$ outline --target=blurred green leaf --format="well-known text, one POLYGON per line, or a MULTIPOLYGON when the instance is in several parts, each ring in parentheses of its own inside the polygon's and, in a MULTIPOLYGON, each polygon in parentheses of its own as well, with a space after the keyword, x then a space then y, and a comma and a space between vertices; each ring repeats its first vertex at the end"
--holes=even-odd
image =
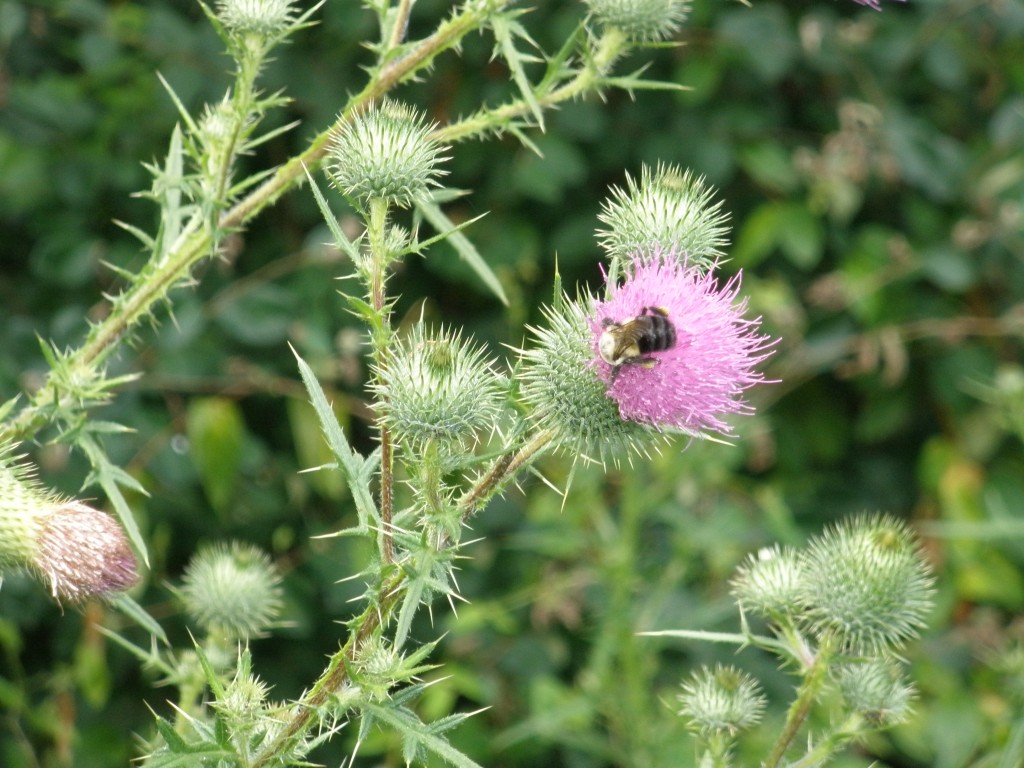
POLYGON ((227 515, 239 480, 239 472, 243 447, 246 441, 246 429, 240 409, 235 401, 221 397, 203 397, 194 399, 189 403, 186 413, 186 432, 189 440, 191 460, 202 479, 204 490, 212 508, 221 516, 227 515))

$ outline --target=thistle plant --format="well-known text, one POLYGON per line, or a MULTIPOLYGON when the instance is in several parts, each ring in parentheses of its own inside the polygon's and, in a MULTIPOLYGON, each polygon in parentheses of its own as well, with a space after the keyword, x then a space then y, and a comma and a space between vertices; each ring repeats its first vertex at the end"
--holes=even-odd
MULTIPOLYGON (((181 118, 163 161, 148 166, 160 220, 154 233, 124 223, 149 256, 138 273, 121 272, 123 287, 77 349, 43 348, 52 371, 25 403, 8 402, 0 432, 5 439, 49 437, 80 449, 119 519, 43 490, 13 458, 0 465, 0 568, 24 567, 40 575, 57 599, 73 602, 125 591, 137 580, 133 547, 148 564, 147 546, 123 492, 146 489, 108 457, 104 442, 125 427, 93 419, 93 409, 110 401, 132 376, 109 377, 107 363, 161 305, 174 303, 174 288, 198 279, 194 269, 281 196, 306 183, 336 247, 349 261, 338 299, 365 327, 374 449, 360 452, 340 422, 314 368, 296 351, 298 373, 334 460, 318 470, 342 475, 352 499, 334 536, 358 539, 371 554, 360 572, 335 574, 366 585, 355 615, 347 617, 321 673, 293 700, 272 702, 247 644, 278 626, 284 603, 280 574, 267 555, 245 544, 200 549, 173 590, 195 644, 173 649, 161 629, 126 596, 120 605, 155 636, 150 648, 109 633, 177 690, 173 716, 158 716, 141 764, 155 768, 194 760, 248 768, 309 763, 317 746, 351 723, 356 752, 378 728, 399 734, 406 764, 438 759, 457 766, 477 765, 444 736, 471 715, 456 712, 425 723, 414 705, 426 689, 435 641, 417 644, 412 622, 424 609, 461 599, 457 577, 468 527, 493 499, 523 478, 550 451, 610 464, 647 455, 672 439, 735 438, 734 420, 754 413, 746 392, 766 381, 761 370, 776 343, 749 314, 739 275, 723 274, 726 220, 710 186, 687 170, 662 164, 613 189, 600 217, 604 289, 570 298, 555 275, 554 300, 522 345, 506 361, 459 329, 421 317, 407 326, 395 321, 394 272, 410 256, 429 258, 441 240, 452 246, 499 302, 506 298, 499 279, 469 238, 474 220, 455 224, 444 206, 463 192, 443 186, 457 142, 510 134, 532 148, 529 132, 544 128, 544 114, 562 103, 606 90, 677 87, 613 73, 621 59, 646 45, 670 39, 687 17, 690 4, 677 0, 589 1, 564 46, 538 60, 518 12, 505 0, 463 2, 421 39, 406 39, 411 3, 367 3, 381 30, 364 83, 302 152, 279 166, 237 179, 238 159, 287 128, 257 133, 266 114, 285 103, 283 94, 263 95, 259 79, 274 49, 308 27, 319 5, 304 11, 283 0, 224 0, 204 9, 236 66, 229 94, 193 115, 167 85, 181 118), (391 92, 429 75, 432 65, 476 31, 490 36, 516 90, 505 102, 438 124, 391 92), (638 330, 609 361, 607 336, 633 324, 638 330), (349 229, 338 224, 342 208, 357 222, 349 229)), ((842 691, 858 718, 827 743, 834 747, 859 725, 889 723, 903 716, 912 697, 893 655, 920 627, 929 604, 930 581, 906 530, 884 519, 840 528, 798 556, 785 552, 744 566, 735 586, 741 606, 772 621, 778 639, 757 643, 788 651, 807 680, 800 702, 810 701, 829 680, 842 691), (808 573, 837 568, 829 590, 808 589, 808 573), (881 608, 874 622, 861 614, 881 608)), ((759 720, 765 702, 752 679, 731 667, 698 674, 684 686, 680 710, 717 762, 726 760, 733 737, 759 720)), ((785 740, 767 762, 777 766, 790 741, 785 740)), ((806 708, 791 719, 794 734, 806 708)))

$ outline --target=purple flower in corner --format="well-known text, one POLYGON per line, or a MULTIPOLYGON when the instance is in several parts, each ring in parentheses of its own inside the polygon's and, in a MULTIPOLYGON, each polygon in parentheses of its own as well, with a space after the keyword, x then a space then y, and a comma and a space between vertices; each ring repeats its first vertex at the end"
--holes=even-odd
POLYGON ((745 319, 746 299, 738 299, 740 280, 739 274, 721 285, 713 273, 669 257, 634 260, 632 274, 620 285, 613 287, 610 299, 597 303, 590 325, 593 336, 594 365, 623 419, 662 428, 676 428, 691 434, 714 432, 730 436, 731 428, 722 418, 730 414, 745 414, 753 411, 742 397, 744 391, 765 379, 754 367, 769 356, 775 341, 759 333, 760 319, 745 319))

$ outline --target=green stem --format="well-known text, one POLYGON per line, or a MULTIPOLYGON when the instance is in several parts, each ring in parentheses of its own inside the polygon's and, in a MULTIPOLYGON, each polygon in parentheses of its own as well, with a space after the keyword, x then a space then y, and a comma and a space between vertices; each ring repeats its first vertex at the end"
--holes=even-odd
POLYGON ((498 457, 487 472, 458 500, 457 506, 461 511, 463 523, 474 516, 479 509, 504 488, 507 483, 512 480, 519 471, 527 466, 549 447, 555 435, 552 430, 546 430, 537 433, 518 450, 510 450, 498 457))
POLYGON ((785 724, 767 759, 763 762, 763 768, 778 768, 784 757, 785 753, 809 715, 812 705, 818 696, 825 681, 829 665, 833 656, 831 643, 826 637, 820 644, 813 662, 806 670, 796 698, 789 708, 785 724))
POLYGON ((600 577, 608 596, 602 611, 601 625, 586 676, 598 687, 600 705, 606 719, 616 753, 629 756, 631 762, 642 765, 656 762, 650 751, 653 741, 650 727, 658 721, 651 711, 652 670, 649 658, 641 648, 636 631, 637 605, 636 587, 645 504, 643 499, 649 487, 642 473, 624 473, 619 504, 618 525, 608 519, 602 538, 608 543, 607 555, 600 567, 600 577))
MULTIPOLYGON (((0 427, 0 440, 20 441, 31 437, 49 421, 53 414, 65 410, 79 410, 93 403, 80 403, 62 382, 67 379, 88 381, 97 378, 99 369, 119 346, 118 342, 153 311, 153 307, 163 300, 173 286, 186 282, 194 264, 209 255, 214 246, 215 232, 196 221, 184 230, 159 267, 140 275, 113 304, 107 318, 92 327, 83 345, 67 356, 63 376, 51 371, 43 384, 17 414, 0 427)), ((382 66, 363 90, 353 98, 334 124, 315 138, 304 152, 284 164, 268 179, 220 217, 217 232, 241 228, 263 210, 305 179, 305 169, 318 165, 334 132, 394 87, 428 66, 437 55, 459 43, 463 37, 480 27, 489 15, 499 12, 513 0, 494 0, 486 9, 475 3, 443 22, 433 34, 410 47, 406 54, 382 66)))
MULTIPOLYGON (((378 379, 386 373, 388 362, 387 348, 391 338, 391 327, 386 295, 386 281, 389 258, 386 245, 388 218, 388 202, 380 197, 369 200, 369 215, 367 232, 370 251, 368 265, 369 269, 368 286, 370 304, 376 313, 380 324, 379 330, 372 334, 372 354, 378 379)), ((378 424, 381 449, 380 498, 382 557, 384 563, 394 563, 393 516, 393 447, 390 431, 381 420, 378 424)), ((382 409, 387 409, 387 401, 382 397, 378 405, 382 409)))
POLYGON ((387 50, 391 50, 397 47, 404 38, 408 27, 408 22, 413 0, 399 0, 395 15, 394 21, 387 44, 387 50))
MULTIPOLYGON (((551 91, 537 95, 536 102, 543 108, 551 108, 563 102, 574 99, 599 86, 619 58, 628 50, 629 42, 618 29, 608 29, 593 49, 593 54, 571 80, 551 91)), ((465 119, 436 130, 431 138, 443 143, 455 142, 469 137, 489 133, 507 125, 514 119, 532 113, 532 106, 524 99, 516 99, 504 105, 488 110, 483 110, 465 119)))
POLYGON ((405 575, 400 571, 390 570, 391 575, 383 579, 379 593, 379 600, 368 606, 355 622, 355 627, 344 647, 332 656, 325 672, 306 695, 290 709, 284 725, 274 738, 263 747, 250 764, 250 768, 259 768, 280 762, 280 758, 288 754, 314 725, 320 721, 319 711, 328 701, 331 695, 342 687, 348 679, 348 667, 355 659, 360 649, 381 627, 385 626, 404 593, 401 584, 405 575))

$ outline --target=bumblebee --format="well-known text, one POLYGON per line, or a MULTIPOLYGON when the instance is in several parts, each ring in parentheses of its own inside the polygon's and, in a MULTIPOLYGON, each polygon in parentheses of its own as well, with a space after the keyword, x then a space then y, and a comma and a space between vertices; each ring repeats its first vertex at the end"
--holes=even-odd
POLYGON ((613 383, 622 366, 628 364, 642 364, 650 368, 657 363, 656 359, 648 356, 652 353, 667 350, 676 344, 676 329, 668 318, 668 311, 660 307, 649 306, 643 308, 640 315, 618 324, 607 318, 602 321, 604 329, 598 341, 598 351, 603 360, 612 366, 611 383, 613 383))

